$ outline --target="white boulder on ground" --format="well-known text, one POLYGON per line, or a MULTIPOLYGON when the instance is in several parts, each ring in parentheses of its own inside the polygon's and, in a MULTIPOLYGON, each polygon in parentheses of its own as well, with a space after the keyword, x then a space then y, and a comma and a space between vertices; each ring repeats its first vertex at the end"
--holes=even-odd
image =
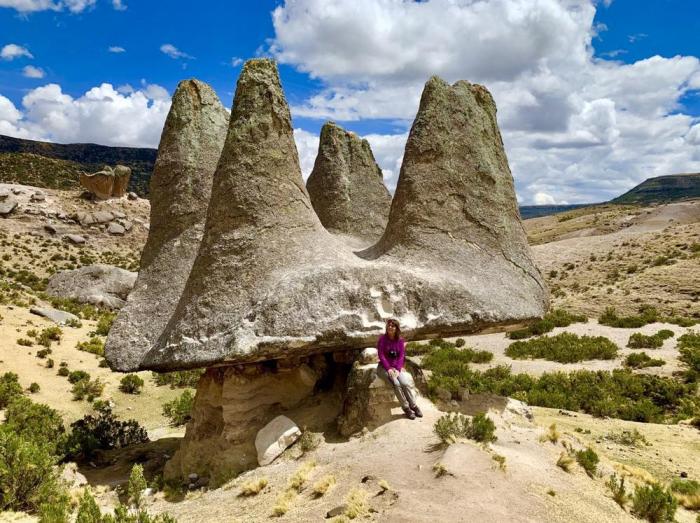
POLYGON ((75 315, 71 313, 48 307, 43 308, 33 307, 29 310, 33 314, 44 317, 60 325, 64 325, 70 322, 79 321, 79 318, 75 315))
POLYGON ((301 431, 297 425, 290 419, 286 416, 280 415, 275 418, 259 431, 256 437, 255 442, 258 458, 258 463, 262 466, 268 465, 278 457, 285 449, 291 445, 301 437, 301 431))
POLYGON ((137 274, 115 266, 99 264, 85 266, 78 269, 58 272, 50 278, 46 291, 51 296, 76 300, 80 302, 115 309, 123 307, 130 292, 134 285, 137 274))

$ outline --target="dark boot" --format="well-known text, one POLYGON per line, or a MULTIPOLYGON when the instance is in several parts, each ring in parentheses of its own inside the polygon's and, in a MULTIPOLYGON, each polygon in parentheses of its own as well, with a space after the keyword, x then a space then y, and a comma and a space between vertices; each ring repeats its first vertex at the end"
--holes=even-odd
POLYGON ((423 414, 419 407, 416 405, 415 405, 411 407, 411 408, 416 417, 422 418, 423 416, 423 414))
POLYGON ((416 417, 412 409, 405 407, 407 408, 402 408, 407 418, 414 420, 416 417))

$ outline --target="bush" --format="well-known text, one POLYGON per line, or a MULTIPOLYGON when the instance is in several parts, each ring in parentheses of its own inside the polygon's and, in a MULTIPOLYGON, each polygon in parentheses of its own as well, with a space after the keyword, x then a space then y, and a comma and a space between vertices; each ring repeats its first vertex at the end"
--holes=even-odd
POLYGON ((18 376, 16 373, 8 372, 0 377, 0 409, 4 409, 14 398, 23 395, 23 390, 18 380, 18 376))
POLYGON ((55 363, 53 359, 49 358, 48 358, 45 365, 47 369, 48 368, 54 368, 55 363))
POLYGON ((102 514, 96 502, 88 489, 84 489, 83 494, 79 500, 77 516, 75 523, 102 523, 102 514))
POLYGON ((453 443, 460 438, 466 438, 481 442, 491 442, 497 440, 494 434, 495 430, 495 424, 483 413, 476 414, 471 420, 466 416, 460 413, 452 413, 442 415, 436 422, 434 426, 434 431, 442 443, 448 445, 453 443))
POLYGON ((547 336, 525 341, 514 342, 506 349, 505 354, 514 359, 524 359, 528 358, 541 359, 563 363, 572 363, 585 360, 598 359, 610 360, 616 358, 618 348, 613 342, 604 337, 579 336, 571 333, 562 333, 555 336, 547 336))
POLYGON ((700 494, 700 484, 698 481, 692 480, 675 478, 671 483, 669 487, 670 491, 674 493, 688 496, 693 495, 700 494))
POLYGON ((31 440, 50 449, 52 454, 60 454, 60 448, 65 437, 65 431, 61 415, 55 410, 43 404, 35 403, 22 395, 13 399, 7 407, 5 415, 5 427, 26 440, 31 440))
POLYGON ((90 374, 85 371, 79 370, 69 372, 68 376, 68 380, 72 385, 82 380, 90 379, 90 374))
POLYGON ((594 477, 597 471, 597 466, 599 462, 599 458, 597 454, 594 450, 589 447, 585 450, 580 451, 576 452, 576 460, 586 472, 590 477, 594 477))
POLYGON ((128 374, 121 378, 119 388, 122 392, 130 394, 140 394, 142 388, 144 384, 144 381, 138 375, 134 374, 128 374))
POLYGON ((631 430, 624 429, 618 433, 612 432, 606 435, 605 438, 622 445, 638 447, 637 446, 647 445, 648 442, 644 435, 635 428, 631 430))
POLYGON ((37 351, 36 356, 37 357, 41 359, 45 359, 48 355, 52 353, 52 351, 50 348, 47 348, 37 351))
POLYGON ((37 342, 47 348, 50 348, 52 341, 60 341, 62 334, 62 330, 57 326, 52 326, 44 329, 40 333, 37 338, 37 342))
POLYGON ((16 340, 16 343, 21 346, 31 347, 34 344, 32 340, 24 338, 20 338, 16 340))
POLYGON ((689 332, 678 338, 678 347, 680 355, 679 360, 687 365, 686 378, 687 381, 697 381, 700 377, 700 334, 693 332, 689 332))
POLYGON ((100 356, 104 356, 104 343, 99 337, 93 337, 86 341, 77 343, 76 347, 78 350, 88 352, 100 356))
POLYGON ((649 485, 637 486, 632 497, 632 510, 634 514, 641 518, 653 523, 660 522, 673 521, 677 507, 677 501, 671 493, 655 483, 654 485, 649 485))
POLYGON ((52 504, 62 497, 64 490, 59 480, 57 471, 54 467, 57 460, 48 447, 30 439, 26 439, 4 423, 0 428, 0 511, 23 511, 35 514, 43 504, 52 504))
POLYGON ((142 491, 147 488, 147 483, 143 474, 143 465, 137 464, 132 467, 128 483, 128 494, 129 500, 135 507, 140 509, 142 505, 142 491))
POLYGON ((39 391, 40 390, 40 386, 38 383, 34 382, 32 382, 29 387, 28 389, 30 393, 35 393, 39 391))
POLYGON ((603 325, 619 328, 638 328, 653 322, 659 321, 659 316, 657 310, 651 306, 641 306, 639 310, 639 315, 624 317, 618 316, 614 307, 607 307, 601 316, 599 317, 598 322, 603 325))
POLYGON ((94 332, 98 335, 107 336, 116 317, 116 313, 107 312, 109 313, 103 313, 100 317, 97 324, 96 329, 94 332))
POLYGON ((463 338, 459 338, 455 341, 454 345, 459 348, 465 346, 466 342, 463 338))
POLYGON ((423 367, 432 371, 440 373, 444 375, 458 375, 464 370, 468 368, 468 363, 483 363, 490 362, 493 357, 493 353, 486 351, 477 351, 470 349, 458 349, 452 346, 444 346, 432 352, 425 356, 422 362, 423 367))
POLYGON ((247 497, 254 496, 261 492, 268 484, 268 479, 264 477, 254 480, 249 480, 244 483, 241 487, 240 496, 247 497))
POLYGON ((656 334, 649 336, 639 333, 635 333, 630 336, 627 346, 629 348, 649 348, 653 349, 662 347, 664 340, 674 336, 674 333, 669 330, 665 329, 657 332, 656 334))
POLYGON ((157 373, 153 372, 153 378, 157 386, 169 385, 173 388, 194 388, 197 386, 199 379, 204 372, 204 369, 192 369, 194 370, 178 371, 163 373, 157 373))
POLYGON ((89 403, 101 395, 104 389, 104 384, 98 379, 93 380, 87 379, 82 379, 74 384, 71 390, 74 400, 81 400, 86 399, 89 403))
POLYGON ((661 359, 654 359, 644 352, 636 353, 630 354, 625 358, 624 363, 625 366, 630 368, 637 369, 649 367, 663 366, 665 363, 665 361, 661 359))
POLYGON ((194 402, 194 396, 189 390, 185 390, 180 396, 163 405, 163 415, 170 419, 172 426, 178 426, 183 425, 191 419, 191 413, 194 402))
POLYGON ((71 425, 71 431, 67 443, 67 455, 72 459, 90 459, 96 450, 107 450, 126 447, 130 445, 147 442, 149 441, 147 433, 135 420, 121 421, 117 419, 111 411, 105 411, 96 416, 87 415, 71 425))
POLYGON ((68 377, 70 373, 69 369, 66 367, 59 367, 57 374, 58 375, 64 377, 68 377))
POLYGON ((624 478, 618 478, 616 474, 611 475, 606 483, 606 487, 607 486, 611 492, 614 500, 618 505, 624 509, 629 497, 626 491, 624 478))
POLYGON ((545 315, 542 319, 537 321, 525 328, 509 332, 507 335, 510 339, 517 340, 523 339, 534 336, 544 334, 551 331, 556 327, 566 327, 574 323, 587 322, 586 316, 573 314, 561 309, 554 309, 545 315))

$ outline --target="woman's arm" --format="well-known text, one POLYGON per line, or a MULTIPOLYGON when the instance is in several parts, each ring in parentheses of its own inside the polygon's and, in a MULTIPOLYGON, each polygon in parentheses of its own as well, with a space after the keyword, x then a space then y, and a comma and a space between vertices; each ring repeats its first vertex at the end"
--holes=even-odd
POLYGON ((383 337, 380 337, 377 343, 378 358, 383 368, 388 372, 391 367, 386 357, 384 349, 385 349, 383 341, 383 337))

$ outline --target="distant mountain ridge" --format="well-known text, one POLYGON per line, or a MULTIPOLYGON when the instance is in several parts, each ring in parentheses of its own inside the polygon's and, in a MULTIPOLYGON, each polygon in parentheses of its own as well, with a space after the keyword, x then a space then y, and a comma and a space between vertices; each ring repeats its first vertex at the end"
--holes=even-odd
POLYGON ((61 144, 23 139, 0 135, 0 181, 6 182, 21 183, 50 188, 65 189, 79 186, 79 172, 97 172, 105 165, 123 164, 132 168, 132 174, 128 189, 144 197, 148 191, 148 185, 153 169, 157 153, 157 149, 125 147, 114 147, 87 143, 71 144, 61 144))
POLYGON ((667 175, 650 178, 630 190, 622 195, 612 200, 611 203, 626 204, 640 204, 663 203, 685 199, 700 198, 700 173, 667 175))

